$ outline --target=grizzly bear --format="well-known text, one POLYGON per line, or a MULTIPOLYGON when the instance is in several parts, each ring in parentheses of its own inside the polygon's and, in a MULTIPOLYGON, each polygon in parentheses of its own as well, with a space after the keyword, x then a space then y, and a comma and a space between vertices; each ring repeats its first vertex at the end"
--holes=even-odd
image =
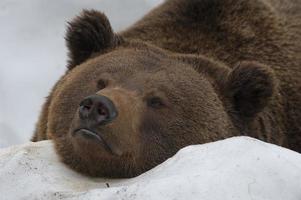
POLYGON ((301 153, 301 0, 167 0, 125 31, 114 33, 105 15, 95 10, 85 10, 68 25, 66 41, 69 52, 69 60, 66 72, 55 85, 43 107, 32 141, 52 139, 55 145, 56 150, 62 161, 76 171, 92 176, 113 177, 131 177, 136 176, 163 162, 185 146, 210 142, 234 136, 249 136, 292 149, 301 153))

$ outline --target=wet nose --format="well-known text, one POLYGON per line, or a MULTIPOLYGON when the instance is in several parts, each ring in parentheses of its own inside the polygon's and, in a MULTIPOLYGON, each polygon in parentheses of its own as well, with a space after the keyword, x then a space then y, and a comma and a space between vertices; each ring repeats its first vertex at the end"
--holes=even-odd
POLYGON ((116 118, 118 114, 117 110, 113 102, 107 97, 100 95, 93 95, 87 97, 80 103, 79 112, 79 116, 81 120, 88 121, 94 125, 103 125, 110 122, 116 118))

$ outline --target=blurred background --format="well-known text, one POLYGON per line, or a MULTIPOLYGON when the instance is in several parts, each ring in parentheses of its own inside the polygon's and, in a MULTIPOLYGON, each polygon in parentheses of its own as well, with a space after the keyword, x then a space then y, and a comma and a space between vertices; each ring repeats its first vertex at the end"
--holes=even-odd
POLYGON ((67 58, 64 38, 66 25, 67 21, 69 21, 83 9, 96 9, 105 13, 110 20, 112 26, 115 31, 119 31, 129 26, 140 18, 151 9, 164 0, 58 0, 54 1, 44 0, 1 0, 0 5, 0 105, 0 148, 22 143, 29 141, 32 135, 43 103, 51 88, 54 84, 64 72, 67 58))

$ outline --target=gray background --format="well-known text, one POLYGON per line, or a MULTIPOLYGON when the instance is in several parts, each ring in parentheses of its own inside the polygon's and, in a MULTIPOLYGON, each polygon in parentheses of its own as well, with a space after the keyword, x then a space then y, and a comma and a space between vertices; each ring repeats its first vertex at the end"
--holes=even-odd
POLYGON ((0 148, 29 141, 34 129, 42 105, 52 86, 65 71, 66 61, 66 49, 64 39, 66 22, 71 19, 83 9, 93 8, 104 12, 108 17, 115 31, 121 30, 133 23, 141 17, 147 12, 163 0, 75 0, 71 1, 63 0, 57 0, 53 1, 47 0, 0 0, 0 38, 1 42, 0 49, 0 148))

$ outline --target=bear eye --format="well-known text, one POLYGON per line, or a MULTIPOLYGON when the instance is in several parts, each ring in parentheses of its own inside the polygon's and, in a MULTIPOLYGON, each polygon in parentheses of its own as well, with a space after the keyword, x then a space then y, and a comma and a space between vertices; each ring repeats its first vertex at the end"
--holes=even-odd
POLYGON ((157 109, 165 106, 165 105, 163 101, 160 97, 152 97, 147 100, 147 105, 150 107, 155 108, 157 109))
POLYGON ((99 90, 103 89, 107 86, 108 82, 105 80, 101 79, 97 81, 97 89, 99 90))

